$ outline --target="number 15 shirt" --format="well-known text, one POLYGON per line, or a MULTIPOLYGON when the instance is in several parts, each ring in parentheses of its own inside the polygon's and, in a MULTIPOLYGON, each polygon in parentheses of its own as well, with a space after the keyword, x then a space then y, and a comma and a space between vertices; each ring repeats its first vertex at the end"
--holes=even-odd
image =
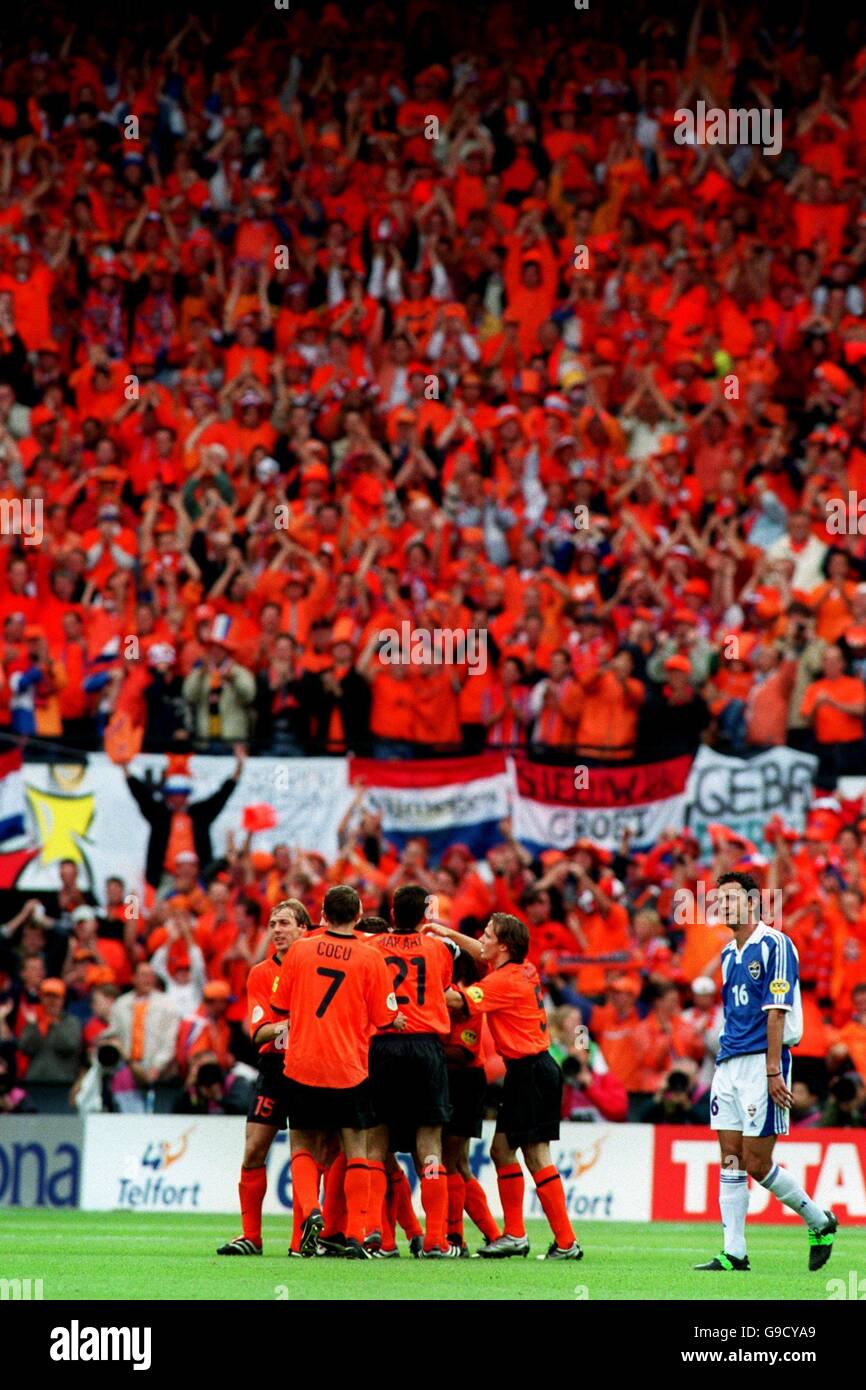
POLYGON ((326 931, 297 941, 285 955, 271 1003, 275 1013, 289 1013, 290 1027, 284 1068, 286 1075, 300 1084, 331 1089, 347 1089, 357 1086, 368 1077, 369 1040, 376 1030, 392 1023, 398 1010, 389 975, 381 956, 355 937, 326 931))

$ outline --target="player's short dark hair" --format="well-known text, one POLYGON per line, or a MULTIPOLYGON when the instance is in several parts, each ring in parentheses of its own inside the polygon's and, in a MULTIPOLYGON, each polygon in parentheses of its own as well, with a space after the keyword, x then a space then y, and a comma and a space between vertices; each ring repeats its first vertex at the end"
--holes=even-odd
POLYGON ((525 959, 528 953, 530 942, 530 936, 528 927, 516 917, 506 913, 498 912, 491 915, 490 921, 498 941, 508 947, 510 958, 513 962, 522 963, 525 959))
POLYGON ((323 900, 323 912, 327 921, 333 925, 345 925, 353 922, 361 915, 361 903, 358 893, 349 885, 336 885, 328 890, 323 900))
POLYGON ((358 930, 367 934, 384 934, 389 932, 390 928, 389 924, 383 917, 376 915, 364 915, 358 924, 358 930))
POLYGON ((478 961, 465 950, 462 950, 453 963, 453 983, 458 984, 470 985, 478 982, 481 977, 481 971, 478 961))
POLYGON ((717 880, 716 887, 720 888, 726 884, 732 883, 739 886, 750 895, 760 895, 760 886, 756 878, 748 872, 734 870, 723 873, 717 880))
POLYGON ((427 906, 428 892, 419 884, 408 884, 400 887, 395 891, 392 901, 392 915, 394 924, 398 931, 408 933, 415 931, 424 919, 427 906))

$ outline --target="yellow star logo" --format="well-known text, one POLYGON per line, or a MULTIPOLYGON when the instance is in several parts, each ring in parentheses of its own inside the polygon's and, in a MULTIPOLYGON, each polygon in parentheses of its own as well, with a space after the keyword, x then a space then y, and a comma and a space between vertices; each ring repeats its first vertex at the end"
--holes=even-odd
POLYGON ((26 795, 37 826, 37 837, 41 846, 40 862, 47 865, 67 858, 77 863, 84 863, 84 858, 79 845, 79 839, 85 839, 94 817, 95 801, 93 792, 78 796, 62 796, 27 786, 26 795))

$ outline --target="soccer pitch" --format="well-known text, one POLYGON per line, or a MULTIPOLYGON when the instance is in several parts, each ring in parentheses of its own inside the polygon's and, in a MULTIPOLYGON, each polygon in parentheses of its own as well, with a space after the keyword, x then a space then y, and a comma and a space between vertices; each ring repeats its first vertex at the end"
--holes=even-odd
MULTIPOLYGON (((426 1262, 412 1259, 404 1242, 399 1260, 355 1262, 335 1259, 287 1259, 290 1221, 277 1217, 265 1218, 263 1230, 265 1253, 262 1258, 217 1258, 215 1247, 238 1232, 238 1221, 230 1216, 170 1215, 3 1209, 0 1213, 0 1279, 41 1279, 45 1300, 323 1300, 404 1299, 607 1301, 612 1300, 827 1300, 842 1279, 847 1291, 866 1269, 866 1228, 841 1228, 829 1265, 812 1275, 807 1269, 808 1249, 805 1228, 757 1225, 749 1229, 750 1274, 699 1274, 690 1267, 719 1251, 721 1231, 716 1224, 584 1223, 578 1233, 586 1254, 581 1262, 540 1262, 534 1257, 546 1250, 550 1237, 545 1222, 527 1224, 533 1250, 527 1260, 426 1262)), ((470 1249, 476 1250, 482 1239, 467 1226, 470 1249)))

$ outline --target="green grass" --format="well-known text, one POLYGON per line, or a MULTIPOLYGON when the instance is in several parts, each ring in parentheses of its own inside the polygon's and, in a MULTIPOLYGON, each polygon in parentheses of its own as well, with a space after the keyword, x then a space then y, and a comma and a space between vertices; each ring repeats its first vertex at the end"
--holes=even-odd
MULTIPOLYGON (((550 1237, 544 1222, 529 1223, 532 1252, 528 1260, 423 1262, 411 1259, 404 1244, 399 1262, 349 1262, 332 1259, 288 1260, 285 1253, 290 1232, 287 1218, 264 1219, 264 1258, 218 1258, 214 1248, 238 1232, 237 1219, 222 1216, 18 1210, 0 1209, 0 1278, 42 1279, 45 1300, 163 1300, 186 1299, 344 1300, 372 1298, 485 1300, 696 1300, 827 1299, 827 1279, 848 1279, 850 1270, 866 1271, 866 1228, 842 1228, 828 1267, 811 1275, 807 1268, 808 1242, 803 1227, 753 1226, 749 1232, 751 1274, 696 1274, 690 1266, 719 1250, 720 1228, 711 1224, 583 1223, 578 1232, 586 1253, 582 1262, 539 1262, 533 1257, 546 1249, 550 1237)), ((478 1248, 473 1227, 466 1226, 471 1249, 478 1248)))

